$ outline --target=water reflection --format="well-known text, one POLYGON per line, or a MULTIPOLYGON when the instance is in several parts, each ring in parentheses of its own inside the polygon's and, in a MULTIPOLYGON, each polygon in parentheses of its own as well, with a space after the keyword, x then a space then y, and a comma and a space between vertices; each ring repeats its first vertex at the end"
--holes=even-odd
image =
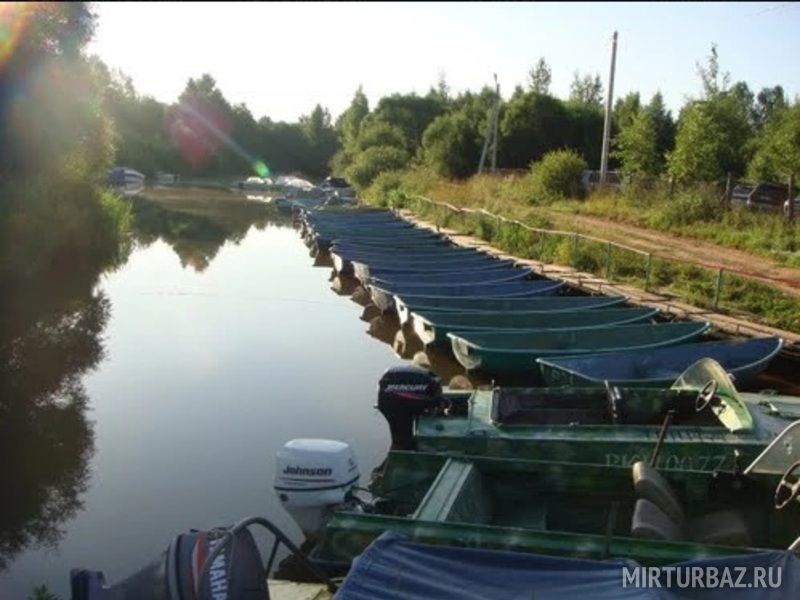
MULTIPOLYGON (((86 417, 87 395, 81 381, 82 376, 97 365, 103 354, 101 335, 109 316, 109 302, 103 294, 87 291, 82 295, 71 294, 70 285, 51 290, 48 294, 31 296, 31 291, 41 292, 39 282, 19 291, 14 307, 4 314, 0 344, 0 476, 4 489, 0 497, 0 570, 4 570, 19 552, 34 547, 54 547, 64 534, 64 523, 82 508, 82 496, 89 478, 89 462, 94 452, 93 426, 86 417)), ((76 275, 75 281, 86 279, 76 275)))
POLYGON ((220 202, 219 194, 205 201, 201 197, 187 202, 185 195, 173 200, 168 196, 158 195, 154 192, 147 192, 154 195, 152 199, 145 194, 132 199, 135 219, 135 235, 138 243, 146 248, 159 238, 168 243, 179 257, 183 268, 191 267, 198 273, 205 271, 216 256, 222 246, 229 242, 239 244, 253 225, 260 231, 269 223, 290 224, 290 219, 277 213, 267 204, 247 200, 244 196, 231 195, 220 202))

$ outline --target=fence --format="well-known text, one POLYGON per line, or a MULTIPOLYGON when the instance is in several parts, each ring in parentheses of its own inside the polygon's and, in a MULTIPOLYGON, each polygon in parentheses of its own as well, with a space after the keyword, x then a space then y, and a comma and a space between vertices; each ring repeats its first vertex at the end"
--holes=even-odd
POLYGON ((609 282, 623 282, 641 286, 644 290, 678 297, 700 307, 717 311, 744 313, 769 325, 800 332, 800 301, 798 297, 776 288, 777 280, 755 274, 727 271, 719 266, 667 257, 602 238, 577 232, 537 227, 481 209, 466 208, 420 196, 406 197, 395 201, 395 208, 408 207, 421 216, 431 218, 438 225, 472 233, 515 255, 551 263, 568 265, 578 270, 601 276, 609 282))

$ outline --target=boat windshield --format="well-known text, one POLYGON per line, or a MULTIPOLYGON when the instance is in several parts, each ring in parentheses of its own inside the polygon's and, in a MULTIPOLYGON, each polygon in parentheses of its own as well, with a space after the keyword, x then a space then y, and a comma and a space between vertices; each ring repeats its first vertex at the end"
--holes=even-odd
POLYGON ((699 393, 712 381, 716 383, 715 396, 721 401, 712 406, 714 412, 722 423, 732 432, 753 428, 752 417, 741 399, 731 378, 720 364, 711 358, 703 358, 690 366, 672 385, 672 390, 692 390, 699 393))
POLYGON ((800 459, 800 421, 794 421, 783 430, 770 444, 745 470, 745 474, 758 473, 777 475, 782 475, 789 467, 800 459))

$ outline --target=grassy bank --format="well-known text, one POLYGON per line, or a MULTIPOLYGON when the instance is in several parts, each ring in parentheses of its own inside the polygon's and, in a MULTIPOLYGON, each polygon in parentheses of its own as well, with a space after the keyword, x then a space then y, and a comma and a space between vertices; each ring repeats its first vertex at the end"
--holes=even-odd
MULTIPOLYGON (((424 171, 411 171, 402 173, 384 173, 364 195, 370 202, 408 208, 420 216, 443 226, 481 237, 496 246, 517 256, 573 266, 581 270, 650 290, 673 295, 694 305, 724 312, 745 314, 751 320, 800 333, 800 300, 767 284, 725 272, 718 287, 719 273, 715 270, 664 258, 570 235, 558 235, 534 231, 481 214, 458 212, 414 198, 419 195, 469 208, 481 208, 510 219, 518 220, 533 228, 552 230, 563 226, 552 217, 562 211, 597 210, 594 214, 607 217, 608 213, 599 212, 603 203, 610 207, 618 206, 606 195, 582 201, 558 201, 550 205, 555 213, 534 202, 528 177, 501 178, 477 177, 457 183, 442 180, 424 171)), ((687 219, 687 207, 677 208, 655 205, 636 218, 657 219, 657 215, 672 211, 677 215, 672 220, 661 221, 662 227, 671 227, 679 219, 687 219)), ((742 215, 737 217, 725 215, 725 219, 743 218, 781 228, 770 215, 742 215)), ((733 237, 736 229, 730 226, 727 230, 733 237)), ((760 237, 745 238, 755 244, 760 237)), ((595 233, 602 238, 602 232, 595 233)))

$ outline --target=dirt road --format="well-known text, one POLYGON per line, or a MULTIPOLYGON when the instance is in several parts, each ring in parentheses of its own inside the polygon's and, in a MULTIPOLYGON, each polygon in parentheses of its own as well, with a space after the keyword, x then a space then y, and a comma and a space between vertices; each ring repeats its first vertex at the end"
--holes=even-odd
POLYGON ((786 292, 800 297, 800 268, 788 267, 768 258, 692 238, 681 237, 624 223, 583 215, 566 215, 562 213, 548 212, 548 216, 552 219, 557 227, 568 229, 620 243, 665 257, 700 263, 711 268, 721 268, 760 279, 786 292))

